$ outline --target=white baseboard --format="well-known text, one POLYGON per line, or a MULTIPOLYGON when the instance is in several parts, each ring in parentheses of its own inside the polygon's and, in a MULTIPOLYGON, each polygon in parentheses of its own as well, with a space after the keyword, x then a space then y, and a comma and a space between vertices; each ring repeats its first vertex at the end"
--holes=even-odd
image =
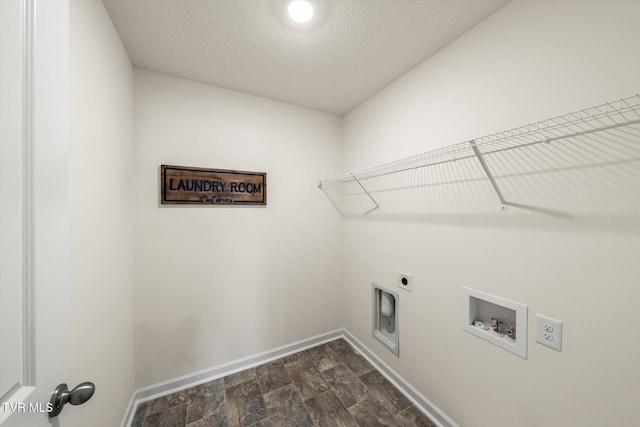
POLYGON ((278 348, 243 358, 205 370, 172 379, 136 390, 132 395, 120 427, 131 427, 137 407, 144 402, 229 375, 247 369, 252 368, 303 350, 340 338, 344 338, 355 348, 379 371, 390 381, 413 403, 441 427, 458 427, 458 425, 385 363, 380 359, 369 349, 346 330, 341 329, 313 337, 278 348))
POLYGON ((398 374, 367 347, 349 332, 343 329, 342 331, 344 339, 350 343, 364 357, 395 386, 418 408, 427 415, 440 427, 459 427, 456 423, 408 382, 398 374))
POLYGON ((300 341, 278 348, 239 359, 211 368, 158 383, 136 390, 132 396, 120 427, 130 427, 133 421, 137 407, 144 402, 229 375, 247 369, 281 358, 286 356, 345 336, 343 330, 337 330, 300 341))

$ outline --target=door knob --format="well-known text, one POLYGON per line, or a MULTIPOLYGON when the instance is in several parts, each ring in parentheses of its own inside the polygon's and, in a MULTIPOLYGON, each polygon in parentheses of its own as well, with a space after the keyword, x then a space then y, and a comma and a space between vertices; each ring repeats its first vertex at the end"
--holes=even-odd
POLYGON ((81 405, 90 399, 93 395, 95 391, 95 385, 90 382, 83 382, 70 391, 69 391, 66 383, 63 383, 57 386, 52 395, 50 402, 52 409, 48 416, 51 418, 58 416, 66 403, 70 403, 72 405, 81 405))

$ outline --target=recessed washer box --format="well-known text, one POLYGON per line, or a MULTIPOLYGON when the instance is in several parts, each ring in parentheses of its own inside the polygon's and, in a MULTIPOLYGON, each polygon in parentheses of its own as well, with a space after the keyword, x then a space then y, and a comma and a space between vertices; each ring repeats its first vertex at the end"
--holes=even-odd
POLYGON ((527 319, 528 309, 526 305, 473 289, 466 287, 462 287, 462 329, 480 338, 515 354, 525 359, 527 358, 527 319), (497 319, 502 322, 500 332, 495 332, 491 327, 493 318, 497 319), (515 339, 508 337, 506 325, 515 325, 515 339), (476 321, 482 322, 483 326, 475 326, 476 321), (488 323, 489 329, 485 328, 488 323))

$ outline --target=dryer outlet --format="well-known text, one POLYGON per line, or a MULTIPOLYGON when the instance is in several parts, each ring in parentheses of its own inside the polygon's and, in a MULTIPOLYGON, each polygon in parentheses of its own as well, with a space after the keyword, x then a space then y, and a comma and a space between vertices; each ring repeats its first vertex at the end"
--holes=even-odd
POLYGON ((399 272, 398 275, 398 287, 407 291, 411 292, 412 290, 412 275, 407 273, 399 272))

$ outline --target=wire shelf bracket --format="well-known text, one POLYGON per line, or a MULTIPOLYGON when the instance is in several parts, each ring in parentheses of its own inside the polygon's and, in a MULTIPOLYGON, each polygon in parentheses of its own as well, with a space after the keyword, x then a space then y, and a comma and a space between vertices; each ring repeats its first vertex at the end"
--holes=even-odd
POLYGON ((367 190, 362 184, 355 176, 352 172, 351 175, 356 183, 358 184, 365 193, 371 200, 374 203, 375 207, 364 213, 363 216, 367 215, 375 210, 379 210, 380 206, 378 203, 367 190))
POLYGON ((508 208, 508 204, 495 180, 495 179, 489 167, 485 161, 482 154, 474 140, 470 141, 470 145, 474 152, 482 168, 487 176, 501 203, 501 210, 505 212, 508 208))

